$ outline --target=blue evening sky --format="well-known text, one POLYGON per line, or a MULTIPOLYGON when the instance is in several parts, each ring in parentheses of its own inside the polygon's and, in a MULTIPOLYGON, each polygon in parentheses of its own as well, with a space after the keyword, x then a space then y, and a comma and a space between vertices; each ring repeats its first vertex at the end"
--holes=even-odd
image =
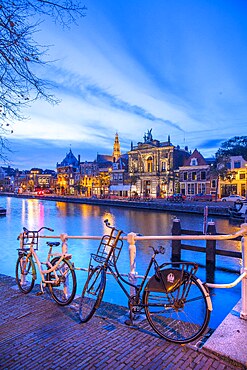
POLYGON ((143 140, 144 133, 152 128, 153 138, 165 142, 169 134, 173 145, 188 146, 192 151, 196 148, 206 157, 213 156, 222 142, 232 137, 246 135, 247 117, 247 0, 85 0, 88 15, 68 30, 48 22, 43 25, 42 30, 37 36, 42 44, 51 45, 47 59, 56 61, 40 72, 42 76, 52 81, 56 86, 54 93, 61 101, 60 105, 52 106, 39 100, 24 113, 30 118, 13 126, 14 133, 8 137, 13 152, 9 156, 11 166, 26 169, 37 167, 54 169, 57 162, 61 162, 70 148, 76 156, 80 154, 82 160, 94 160, 97 154, 112 154, 115 133, 118 132, 122 153, 130 150, 131 140, 135 144, 143 140))

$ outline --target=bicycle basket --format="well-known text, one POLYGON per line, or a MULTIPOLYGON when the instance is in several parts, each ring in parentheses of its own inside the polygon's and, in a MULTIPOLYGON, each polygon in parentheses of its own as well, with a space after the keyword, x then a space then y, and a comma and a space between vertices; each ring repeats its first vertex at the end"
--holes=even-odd
POLYGON ((95 261, 99 263, 103 263, 107 261, 109 264, 114 265, 117 261, 119 257, 123 245, 123 241, 119 239, 120 235, 119 232, 116 236, 112 235, 104 235, 102 238, 97 251, 96 254, 91 254, 91 256, 95 261))
MULTIPOLYGON (((27 246, 28 248, 31 244, 33 246, 35 250, 38 250, 38 241, 39 237, 38 232, 34 231, 30 231, 27 233, 23 233, 23 247, 27 246)), ((26 249, 25 247, 24 249, 26 249)))

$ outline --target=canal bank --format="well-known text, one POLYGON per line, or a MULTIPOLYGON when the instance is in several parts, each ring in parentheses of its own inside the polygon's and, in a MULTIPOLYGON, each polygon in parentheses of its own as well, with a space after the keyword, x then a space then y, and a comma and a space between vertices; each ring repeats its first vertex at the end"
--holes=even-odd
MULTIPOLYGON (((15 279, 5 275, 0 275, 0 292, 1 296, 0 305, 0 347, 1 351, 0 362, 0 369, 31 369, 57 369, 61 368, 82 369, 147 369, 174 369, 185 370, 214 369, 229 370, 246 369, 247 363, 246 337, 247 322, 242 322, 242 328, 238 327, 238 322, 229 323, 235 327, 229 327, 228 334, 226 328, 218 333, 212 345, 204 349, 205 344, 201 346, 204 339, 207 344, 207 338, 201 338, 202 342, 192 343, 183 346, 168 342, 162 339, 143 321, 139 322, 133 329, 122 323, 121 317, 126 314, 126 308, 105 303, 99 312, 86 324, 81 324, 78 315, 78 309, 76 300, 69 306, 61 307, 54 303, 48 294, 36 296, 37 289, 26 295, 21 293, 16 286, 15 279), (233 347, 237 353, 229 350, 233 347), (227 334, 229 340, 225 340, 227 334), (222 345, 218 352, 219 345, 222 345)), ((208 340, 214 339, 214 332, 208 340)))
POLYGON ((59 202, 66 202, 73 203, 94 205, 105 206, 112 206, 126 208, 130 208, 146 210, 172 212, 178 212, 194 214, 199 214, 203 215, 206 205, 208 209, 208 215, 211 216, 229 217, 228 209, 230 205, 224 202, 194 202, 190 201, 178 202, 172 202, 166 201, 162 199, 155 199, 150 201, 144 200, 135 200, 105 199, 91 198, 68 196, 46 195, 20 194, 17 195, 12 193, 5 193, 1 192, 0 196, 6 196, 29 199, 41 199, 59 202))

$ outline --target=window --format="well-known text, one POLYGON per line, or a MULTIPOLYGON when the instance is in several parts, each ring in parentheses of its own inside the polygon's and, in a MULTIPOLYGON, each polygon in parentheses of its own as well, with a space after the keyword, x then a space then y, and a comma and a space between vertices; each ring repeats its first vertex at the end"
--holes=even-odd
POLYGON ((147 172, 153 172, 153 162, 152 157, 149 157, 147 160, 147 172))
POLYGON ((185 181, 188 180, 188 173, 186 172, 184 172, 183 177, 184 182, 185 181))
POLYGON ((206 178, 206 171, 201 171, 201 180, 205 180, 206 178))
POLYGON ((195 193, 195 184, 191 183, 193 184, 188 184, 188 195, 194 195, 195 193))
POLYGON ((234 161, 234 168, 241 168, 241 162, 239 161, 234 161))
POLYGON ((227 169, 231 169, 231 163, 229 161, 227 164, 226 162, 226 167, 227 169))
POLYGON ((196 172, 192 172, 192 180, 196 180, 197 179, 196 172))
POLYGON ((239 179, 245 179, 245 173, 240 173, 239 175, 239 179))
POLYGON ((161 164, 161 171, 166 171, 166 162, 163 161, 161 164))
POLYGON ((212 180, 211 185, 212 188, 216 188, 216 180, 212 180))
POLYGON ((198 164, 198 162, 196 158, 192 158, 190 164, 192 166, 197 166, 198 164))

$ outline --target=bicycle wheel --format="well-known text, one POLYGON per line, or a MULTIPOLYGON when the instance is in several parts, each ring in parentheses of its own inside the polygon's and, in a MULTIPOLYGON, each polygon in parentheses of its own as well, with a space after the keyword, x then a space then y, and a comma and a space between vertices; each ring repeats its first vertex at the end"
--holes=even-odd
POLYGON ((207 326, 210 318, 211 308, 208 304, 207 298, 210 300, 204 287, 200 280, 194 276, 188 277, 187 278, 180 287, 170 293, 166 293, 165 291, 154 291, 148 290, 148 282, 143 295, 143 300, 147 319, 154 330, 156 332, 162 337, 167 340, 176 343, 187 343, 192 341, 199 337, 203 333, 207 326))
POLYGON ((27 255, 23 254, 18 257, 16 265, 16 281, 19 288, 22 292, 26 294, 30 292, 33 288, 35 280, 34 276, 36 275, 36 272, 34 263, 32 259, 32 257, 28 257, 27 255))
POLYGON ((105 288, 106 282, 106 274, 104 269, 98 266, 98 267, 94 268, 90 271, 86 282, 83 289, 81 298, 79 306, 79 316, 81 321, 85 323, 90 320, 99 306, 102 300, 105 288))
MULTIPOLYGON (((73 301, 76 291, 77 282, 76 281, 76 275, 73 267, 71 263, 67 260, 63 259, 58 265, 55 271, 58 277, 58 281, 56 281, 55 277, 55 272, 51 272, 47 274, 47 280, 55 282, 53 283, 47 283, 50 292, 52 297, 58 304, 63 306, 67 305, 73 301)), ((60 257, 56 257, 50 262, 53 266, 59 261, 60 257)))

